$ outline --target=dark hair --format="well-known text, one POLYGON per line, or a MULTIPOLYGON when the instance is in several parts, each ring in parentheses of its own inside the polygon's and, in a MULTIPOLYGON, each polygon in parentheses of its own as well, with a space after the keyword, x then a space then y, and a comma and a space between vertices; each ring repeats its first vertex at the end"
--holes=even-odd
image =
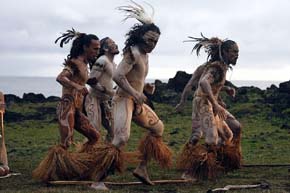
POLYGON ((105 54, 105 49, 109 48, 108 47, 108 45, 107 41, 109 38, 110 37, 106 37, 100 40, 100 49, 99 53, 97 57, 98 58, 105 54))
POLYGON ((84 53, 84 49, 83 46, 85 46, 89 47, 91 43, 92 40, 99 40, 99 39, 96 35, 92 34, 86 34, 82 33, 73 41, 72 46, 70 50, 70 52, 67 57, 67 59, 77 58, 79 56, 84 53))
POLYGON ((153 31, 159 34, 161 33, 159 27, 152 23, 153 24, 135 24, 126 35, 127 38, 125 42, 125 46, 123 49, 124 54, 125 52, 129 50, 127 49, 131 46, 138 45, 138 44, 142 44, 144 43, 143 36, 146 32, 151 31, 153 31))
POLYGON ((66 67, 67 60, 69 60, 73 58, 76 58, 85 52, 83 46, 85 46, 89 47, 91 43, 92 40, 99 40, 99 39, 96 35, 92 34, 79 33, 72 28, 71 30, 68 30, 55 40, 55 44, 56 43, 60 40, 60 47, 63 47, 63 44, 66 44, 70 42, 70 40, 74 39, 72 43, 72 48, 71 46, 70 52, 65 60, 64 64, 66 67))
POLYGON ((208 52, 208 57, 209 61, 221 61, 223 57, 224 59, 223 52, 224 51, 228 51, 235 43, 236 45, 236 42, 232 40, 225 40, 225 42, 224 40, 220 46, 218 45, 212 45, 210 49, 210 52, 208 52), (220 57, 221 55, 222 57, 222 58, 220 57))

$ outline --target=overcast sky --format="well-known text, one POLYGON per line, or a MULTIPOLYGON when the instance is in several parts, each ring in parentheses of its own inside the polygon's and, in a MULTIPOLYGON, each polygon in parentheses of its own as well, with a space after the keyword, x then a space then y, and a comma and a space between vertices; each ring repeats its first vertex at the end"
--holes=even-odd
MULTIPOLYGON (((198 56, 191 54, 192 44, 182 42, 189 36, 199 37, 201 32, 207 37, 217 36, 223 39, 231 39, 236 41, 240 48, 240 57, 236 66, 228 74, 228 80, 272 80, 285 81, 290 79, 290 27, 289 23, 290 11, 290 0, 170 0, 147 0, 155 9, 155 23, 161 28, 161 36, 157 46, 149 58, 150 66, 148 78, 155 78, 164 79, 173 77, 177 70, 183 70, 191 74, 199 64, 203 63, 206 59, 205 55, 198 56)), ((24 0, 1 0, 0 15, 0 76, 50 76, 55 77, 62 69, 61 64, 69 51, 70 45, 61 48, 53 42, 61 33, 72 27, 81 32, 96 34, 100 38, 108 36, 115 40, 121 50, 124 46, 125 34, 136 21, 132 19, 122 23, 123 14, 116 10, 117 6, 127 4, 128 1, 120 0, 24 0)), ((116 62, 120 62, 121 56, 117 56, 116 62)))

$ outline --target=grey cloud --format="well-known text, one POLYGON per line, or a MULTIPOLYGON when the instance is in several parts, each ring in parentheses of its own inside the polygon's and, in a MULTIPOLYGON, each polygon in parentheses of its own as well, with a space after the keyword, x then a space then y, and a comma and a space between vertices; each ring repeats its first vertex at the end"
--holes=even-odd
MULTIPOLYGON (((167 65, 177 70, 187 68, 190 62, 197 64, 205 60, 205 56, 197 58, 194 54, 190 55, 192 44, 182 42, 188 35, 199 36, 202 31, 207 37, 218 36, 222 38, 229 38, 235 40, 240 45, 240 56, 239 63, 246 68, 269 68, 277 69, 277 65, 286 66, 289 62, 290 45, 287 40, 290 30, 288 24, 290 2, 286 0, 275 1, 271 0, 227 0, 215 1, 209 0, 199 1, 185 0, 173 1, 161 0, 157 1, 147 0, 156 8, 155 18, 156 24, 160 26, 162 34, 153 55, 151 62, 154 66, 161 68, 167 65)), ((100 37, 110 36, 116 41, 120 48, 124 46, 125 35, 128 30, 136 21, 130 19, 124 23, 120 22, 124 16, 115 9, 119 5, 125 4, 129 1, 110 0, 106 1, 85 0, 81 1, 61 0, 40 1, 34 0, 25 0, 25 6, 18 0, 3 1, 0 10, 0 21, 1 25, 0 32, 0 60, 5 61, 1 66, 0 76, 7 75, 23 75, 44 74, 43 67, 50 71, 53 77, 58 70, 63 58, 67 55, 70 45, 62 49, 53 42, 62 32, 72 27, 83 32, 94 33, 100 37)))

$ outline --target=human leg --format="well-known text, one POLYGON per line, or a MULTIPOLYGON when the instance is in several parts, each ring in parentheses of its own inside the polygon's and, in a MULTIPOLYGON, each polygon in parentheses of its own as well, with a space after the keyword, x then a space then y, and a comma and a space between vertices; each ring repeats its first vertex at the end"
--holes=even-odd
POLYGON ((110 142, 112 141, 114 136, 113 127, 113 108, 109 103, 109 101, 105 101, 100 104, 101 110, 101 115, 102 123, 103 127, 107 130, 106 141, 110 142))
POLYGON ((73 97, 69 96, 64 96, 59 103, 57 109, 57 113, 59 126, 60 136, 60 143, 64 148, 68 148, 72 142, 73 138, 73 131, 75 124, 75 108, 74 104, 73 97))
POLYGON ((100 133, 101 125, 101 112, 100 101, 96 98, 97 97, 91 94, 88 94, 85 98, 85 112, 90 122, 95 129, 97 129, 100 133))
POLYGON ((138 148, 142 155, 142 160, 134 171, 133 174, 144 183, 151 185, 153 184, 149 178, 147 171, 147 164, 152 158, 158 162, 161 167, 170 167, 172 154, 171 150, 163 143, 162 138, 163 133, 164 129, 164 126, 162 122, 151 108, 144 103, 141 107, 141 111, 134 114, 133 120, 140 126, 147 129, 149 132, 140 143, 139 148, 138 148))

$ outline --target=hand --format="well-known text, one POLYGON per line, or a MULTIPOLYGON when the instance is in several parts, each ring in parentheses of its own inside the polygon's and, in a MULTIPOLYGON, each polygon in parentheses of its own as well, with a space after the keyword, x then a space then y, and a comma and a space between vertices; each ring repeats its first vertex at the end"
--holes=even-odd
POLYGON ((147 93, 152 95, 154 93, 155 89, 155 85, 152 83, 146 83, 144 87, 144 91, 147 93))
POLYGON ((184 102, 181 102, 175 106, 175 111, 177 112, 181 112, 184 108, 184 102))
POLYGON ((97 85, 97 81, 98 82, 96 78, 90 78, 89 80, 88 78, 87 84, 91 86, 95 85, 96 83, 97 85))
POLYGON ((134 97, 135 102, 139 105, 142 105, 144 102, 145 100, 146 102, 147 98, 143 93, 139 93, 137 92, 134 97))
POLYGON ((113 90, 107 90, 107 94, 112 97, 115 95, 115 91, 113 90))
POLYGON ((233 87, 229 87, 226 89, 226 93, 230 96, 234 98, 236 93, 235 89, 233 87))
POLYGON ((77 88, 78 91, 82 93, 83 96, 87 95, 89 92, 87 88, 85 87, 87 86, 80 86, 80 84, 77 88))
POLYGON ((220 105, 217 103, 216 102, 213 106, 213 110, 214 114, 219 116, 220 119, 225 120, 226 118, 226 112, 224 108, 220 105))

